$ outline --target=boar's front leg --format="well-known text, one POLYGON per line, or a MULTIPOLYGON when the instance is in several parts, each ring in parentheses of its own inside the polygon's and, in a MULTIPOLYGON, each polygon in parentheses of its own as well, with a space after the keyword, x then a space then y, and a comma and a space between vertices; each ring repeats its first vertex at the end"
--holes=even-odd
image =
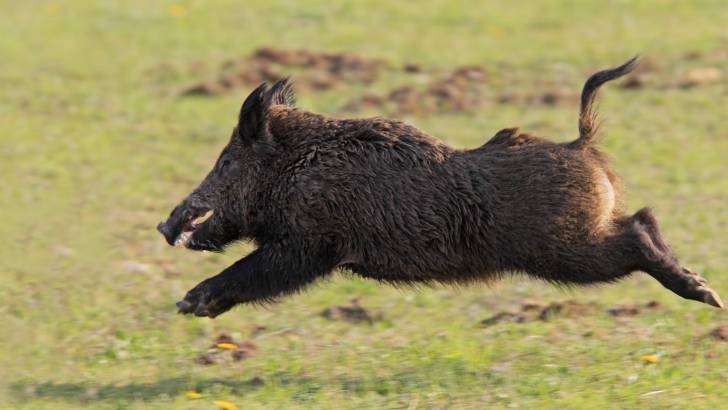
POLYGON ((176 304, 180 313, 187 314, 193 313, 197 316, 205 316, 213 318, 229 310, 237 304, 272 301, 276 298, 299 290, 317 279, 330 273, 336 265, 335 254, 324 247, 317 247, 318 251, 303 248, 299 245, 263 245, 219 274, 203 281, 187 293, 184 299, 176 304))

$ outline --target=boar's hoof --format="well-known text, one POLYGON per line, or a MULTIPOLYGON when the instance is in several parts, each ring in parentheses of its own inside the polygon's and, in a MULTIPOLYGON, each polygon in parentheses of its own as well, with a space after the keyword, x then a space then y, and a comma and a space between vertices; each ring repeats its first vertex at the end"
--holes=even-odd
POLYGON ((704 294, 703 298, 703 302, 712 306, 723 309, 724 305, 719 296, 715 291, 707 287, 701 287, 700 289, 704 294))
POLYGON ((208 317, 214 318, 215 316, 211 314, 211 312, 206 308, 202 306, 198 306, 194 311, 194 315, 200 317, 208 317))
POLYGON ((178 309, 178 313, 185 314, 193 314, 199 317, 208 317, 213 318, 223 312, 214 312, 205 305, 198 303, 192 303, 187 300, 183 300, 176 303, 178 309))
POLYGON ((176 305, 178 309, 178 313, 180 313, 185 314, 190 313, 194 310, 195 306, 195 305, 191 303, 186 300, 183 300, 178 302, 177 301, 176 305))
POLYGON ((205 280, 196 286, 186 294, 183 300, 177 302, 178 312, 184 314, 193 314, 199 317, 205 317, 214 318, 234 307, 239 302, 235 295, 231 292, 225 277, 218 276, 205 280))

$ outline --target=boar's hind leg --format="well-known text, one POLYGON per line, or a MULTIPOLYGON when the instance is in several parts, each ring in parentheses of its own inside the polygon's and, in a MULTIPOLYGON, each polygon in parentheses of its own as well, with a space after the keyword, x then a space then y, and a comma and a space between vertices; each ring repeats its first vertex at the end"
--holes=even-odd
POLYGON ((723 305, 717 293, 706 286, 706 280, 697 274, 685 268, 681 267, 676 256, 672 250, 666 243, 660 232, 659 225, 651 210, 645 208, 636 213, 632 218, 632 230, 636 236, 640 254, 639 269, 645 271, 659 281, 663 286, 684 298, 700 301, 722 309, 723 305))
POLYGON ((205 316, 213 318, 227 311, 239 303, 262 302, 270 301, 282 295, 293 293, 332 271, 337 260, 332 252, 323 251, 311 252, 292 245, 284 246, 263 245, 216 276, 204 280, 188 292, 183 300, 177 303, 180 313, 188 314, 193 313, 197 316, 205 316))
POLYGON ((656 279, 665 287, 681 297, 706 303, 718 307, 724 307, 717 293, 708 287, 704 278, 680 265, 678 259, 661 234, 658 223, 651 210, 644 208, 631 217, 620 219, 615 227, 616 232, 597 244, 571 244, 561 252, 558 260, 547 261, 539 268, 523 269, 534 275, 556 282, 584 284, 615 281, 635 271, 644 271, 656 279))

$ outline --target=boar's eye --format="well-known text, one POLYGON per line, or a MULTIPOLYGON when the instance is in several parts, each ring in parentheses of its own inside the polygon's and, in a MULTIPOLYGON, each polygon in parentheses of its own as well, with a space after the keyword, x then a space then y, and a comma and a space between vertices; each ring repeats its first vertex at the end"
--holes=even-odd
POLYGON ((231 162, 229 159, 225 158, 220 162, 219 171, 220 176, 224 176, 229 169, 231 164, 231 162))

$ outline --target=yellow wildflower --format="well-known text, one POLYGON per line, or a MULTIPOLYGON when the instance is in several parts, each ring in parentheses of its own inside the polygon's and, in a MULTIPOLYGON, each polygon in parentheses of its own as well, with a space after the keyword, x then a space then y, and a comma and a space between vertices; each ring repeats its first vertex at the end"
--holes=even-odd
POLYGON ((655 355, 644 355, 640 357, 640 361, 647 363, 653 364, 659 362, 659 357, 655 355))
POLYGON ((238 348, 237 344, 224 342, 223 343, 219 343, 215 346, 219 349, 226 350, 234 350, 238 348))
POLYGON ((233 403, 221 400, 216 400, 212 402, 221 409, 224 410, 238 410, 238 406, 233 403))
POLYGON ((170 15, 177 18, 180 18, 185 17, 188 11, 187 8, 183 5, 179 4, 174 4, 170 6, 169 11, 170 15))

